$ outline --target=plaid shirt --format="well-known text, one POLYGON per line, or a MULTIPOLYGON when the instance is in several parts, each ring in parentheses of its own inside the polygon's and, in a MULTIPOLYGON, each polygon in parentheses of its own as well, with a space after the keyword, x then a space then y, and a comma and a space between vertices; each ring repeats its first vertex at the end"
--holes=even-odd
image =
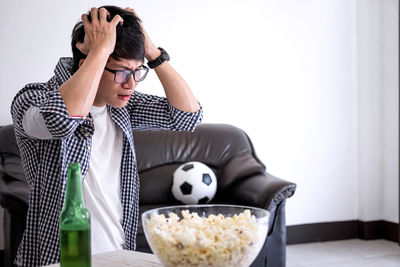
MULTIPOLYGON (((18 266, 35 266, 51 264, 59 261, 59 215, 64 203, 65 189, 67 174, 67 166, 69 162, 81 162, 83 178, 87 173, 90 160, 91 137, 94 132, 91 114, 86 118, 77 119, 69 117, 67 110, 58 88, 72 76, 69 70, 72 58, 61 58, 55 69, 55 75, 46 83, 35 83, 26 85, 15 97, 12 104, 11 110, 17 141, 21 155, 22 163, 30 191, 29 205, 26 228, 17 255, 15 262, 18 266), (27 136, 22 126, 22 120, 25 113, 32 106, 38 107, 53 138, 49 140, 41 140, 27 136)), ((167 99, 135 92, 125 108, 107 107, 113 120, 121 129, 123 133, 123 152, 120 171, 121 187, 120 191, 123 210, 123 220, 122 225, 125 235, 125 249, 134 251, 138 219, 139 183, 132 130, 157 129, 184 130, 192 131, 202 118, 202 109, 196 113, 184 112, 176 109, 168 103, 167 99)))

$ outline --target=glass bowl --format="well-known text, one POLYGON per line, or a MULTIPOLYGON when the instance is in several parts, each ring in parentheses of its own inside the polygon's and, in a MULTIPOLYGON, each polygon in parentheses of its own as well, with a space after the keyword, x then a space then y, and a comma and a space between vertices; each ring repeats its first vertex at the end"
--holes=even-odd
POLYGON ((142 214, 142 224, 146 238, 153 252, 164 266, 244 266, 248 267, 254 261, 264 244, 268 230, 270 213, 263 209, 253 207, 226 205, 184 205, 182 206, 172 206, 148 210, 142 214))

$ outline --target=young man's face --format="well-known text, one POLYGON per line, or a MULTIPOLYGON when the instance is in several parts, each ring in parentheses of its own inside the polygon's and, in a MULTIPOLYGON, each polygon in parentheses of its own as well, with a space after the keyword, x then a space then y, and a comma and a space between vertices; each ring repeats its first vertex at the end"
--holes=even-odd
MULTIPOLYGON (((128 102, 135 89, 137 82, 133 79, 133 75, 130 75, 130 78, 124 83, 116 83, 114 80, 114 73, 104 70, 103 74, 101 78, 98 90, 93 105, 98 106, 103 106, 107 104, 115 108, 124 107, 128 102)), ((135 70, 143 65, 143 61, 131 59, 121 59, 117 60, 111 57, 110 57, 106 65, 106 67, 112 70, 135 70)))

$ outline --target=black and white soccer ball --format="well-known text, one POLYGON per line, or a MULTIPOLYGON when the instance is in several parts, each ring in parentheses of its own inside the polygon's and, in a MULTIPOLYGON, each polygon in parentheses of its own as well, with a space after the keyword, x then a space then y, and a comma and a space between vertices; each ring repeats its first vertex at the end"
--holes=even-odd
POLYGON ((174 197, 178 200, 185 204, 204 204, 210 202, 215 195, 217 188, 217 182, 216 177, 213 171, 206 165, 200 162, 192 161, 193 162, 188 162, 179 166, 173 174, 173 184, 171 190, 174 197))

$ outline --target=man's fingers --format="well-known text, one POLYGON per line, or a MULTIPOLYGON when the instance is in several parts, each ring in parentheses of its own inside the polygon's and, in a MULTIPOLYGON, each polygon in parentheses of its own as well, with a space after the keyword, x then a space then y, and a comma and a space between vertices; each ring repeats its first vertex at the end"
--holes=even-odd
POLYGON ((139 17, 136 12, 135 9, 128 7, 126 7, 125 10, 132 13, 137 17, 139 18, 139 17))
POLYGON ((83 47, 83 43, 79 42, 76 43, 76 48, 82 52, 83 51, 81 51, 83 47))
POLYGON ((85 43, 77 42, 76 44, 76 48, 84 54, 87 55, 87 50, 84 44, 85 43))
POLYGON ((105 8, 100 8, 99 11, 100 20, 107 20, 107 16, 111 15, 110 14, 105 8))
POLYGON ((88 17, 88 15, 86 14, 82 14, 81 19, 84 26, 84 31, 86 32, 90 24, 88 17))
POLYGON ((99 20, 99 18, 98 9, 94 7, 92 8, 91 9, 91 21, 92 23, 99 20))
POLYGON ((135 13, 135 10, 133 8, 127 7, 126 6, 125 10, 132 13, 135 13))
POLYGON ((84 23, 84 24, 89 22, 88 15, 86 14, 82 14, 81 18, 83 23, 84 23))
POLYGON ((123 20, 121 16, 119 15, 118 15, 114 16, 114 17, 110 23, 116 26, 119 24, 123 25, 121 24, 123 24, 123 20))

